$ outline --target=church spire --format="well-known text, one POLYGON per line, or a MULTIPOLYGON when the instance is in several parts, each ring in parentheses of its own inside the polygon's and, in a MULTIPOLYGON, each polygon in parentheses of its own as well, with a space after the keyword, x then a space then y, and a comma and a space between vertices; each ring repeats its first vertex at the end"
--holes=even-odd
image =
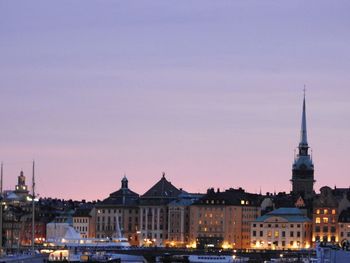
POLYGON ((306 110, 305 93, 305 87, 304 89, 304 95, 303 104, 302 119, 301 128, 300 139, 299 148, 305 146, 307 147, 308 145, 307 138, 307 134, 306 117, 306 110))
POLYGON ((304 200, 310 198, 314 195, 313 187, 314 181, 315 183, 314 176, 314 166, 311 157, 308 153, 309 148, 307 138, 306 115, 306 110, 305 87, 304 90, 304 94, 303 103, 302 116, 300 136, 300 140, 298 148, 299 152, 296 157, 293 164, 292 175, 292 193, 296 196, 302 196, 304 200))

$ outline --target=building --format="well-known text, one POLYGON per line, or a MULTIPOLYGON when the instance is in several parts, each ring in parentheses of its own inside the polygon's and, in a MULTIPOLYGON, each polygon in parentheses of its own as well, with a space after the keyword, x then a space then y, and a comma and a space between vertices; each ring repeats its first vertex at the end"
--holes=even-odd
POLYGON ((147 246, 165 246, 168 241, 168 229, 169 225, 168 220, 168 204, 177 198, 183 192, 177 188, 168 181, 165 176, 165 173, 162 173, 162 178, 145 193, 141 196, 139 205, 140 209, 140 226, 141 244, 147 246))
POLYGON ((313 242, 321 241, 330 243, 337 244, 341 241, 339 237, 340 230, 338 229, 339 225, 339 218, 340 214, 350 206, 349 195, 349 189, 335 189, 333 190, 329 187, 325 186, 320 189, 320 194, 315 197, 313 204, 313 236, 312 238, 313 242))
POLYGON ((121 181, 121 188, 118 190, 110 194, 109 197, 95 205, 95 209, 93 214, 96 226, 95 230, 97 238, 116 237, 127 237, 131 245, 139 245, 139 210, 138 206, 139 198, 138 194, 129 189, 128 180, 125 175, 121 181))
POLYGON ((297 196, 301 196, 305 199, 310 199, 314 196, 314 192, 313 187, 315 182, 314 177, 314 165, 311 157, 308 152, 309 148, 307 138, 306 114, 305 95, 304 95, 302 116, 301 131, 300 136, 300 140, 298 148, 298 152, 295 158, 292 169, 292 180, 291 178, 292 186, 292 191, 293 195, 297 196))
POLYGON ((189 242, 189 234, 190 212, 190 205, 192 204, 203 196, 202 194, 191 194, 183 192, 179 195, 177 199, 173 201, 168 204, 168 241, 167 245, 173 247, 185 247, 189 242))
POLYGON ((260 214, 261 195, 247 193, 242 189, 230 189, 223 192, 216 191, 212 188, 207 191, 207 194, 190 206, 190 246, 200 248, 209 247, 216 247, 242 249, 246 249, 250 248, 250 222, 256 219, 260 214))
POLYGON ((21 171, 19 176, 18 177, 18 183, 15 187, 14 193, 18 196, 26 198, 27 197, 29 193, 28 188, 25 182, 25 177, 23 171, 21 171))
POLYGON ((342 211, 340 214, 339 219, 339 224, 338 222, 339 227, 338 229, 339 243, 343 246, 350 243, 350 208, 346 208, 348 209, 342 211))
POLYGON ((306 217, 300 209, 296 208, 279 208, 259 217, 251 223, 251 248, 256 249, 276 249, 280 250, 291 249, 300 249, 309 248, 311 245, 311 241, 312 223, 310 219, 306 217))
POLYGON ((76 209, 75 213, 73 215, 73 228, 79 233, 81 238, 90 238, 95 237, 95 226, 93 223, 93 217, 91 216, 92 208, 93 207, 81 207, 76 209))

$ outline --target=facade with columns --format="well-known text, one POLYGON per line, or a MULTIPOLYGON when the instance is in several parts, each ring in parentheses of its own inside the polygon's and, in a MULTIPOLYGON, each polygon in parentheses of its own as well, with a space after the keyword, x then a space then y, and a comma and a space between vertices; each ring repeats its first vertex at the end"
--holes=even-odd
POLYGON ((165 178, 165 174, 163 172, 162 178, 143 195, 140 198, 139 206, 140 208, 140 244, 147 246, 165 246, 165 245, 169 238, 168 227, 169 227, 168 216, 169 211, 168 208, 168 204, 174 200, 180 195, 182 191, 177 188, 173 185, 165 178))

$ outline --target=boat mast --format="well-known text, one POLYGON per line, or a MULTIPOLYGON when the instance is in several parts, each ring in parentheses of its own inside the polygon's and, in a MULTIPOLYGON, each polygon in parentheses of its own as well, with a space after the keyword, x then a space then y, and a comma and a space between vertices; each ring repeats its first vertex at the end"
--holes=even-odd
POLYGON ((35 163, 33 160, 32 173, 32 243, 32 250, 34 251, 35 232, 35 163))
POLYGON ((0 220, 0 255, 2 254, 3 234, 2 236, 3 232, 3 198, 3 164, 1 161, 1 165, 0 186, 0 220))

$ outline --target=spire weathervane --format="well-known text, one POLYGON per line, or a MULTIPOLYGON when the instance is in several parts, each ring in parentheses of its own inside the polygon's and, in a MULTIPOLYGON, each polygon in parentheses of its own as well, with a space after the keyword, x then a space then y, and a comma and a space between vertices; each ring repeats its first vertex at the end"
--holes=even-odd
POLYGON ((306 105, 305 100, 306 94, 305 96, 306 91, 305 86, 304 84, 304 94, 303 103, 302 120, 301 127, 300 142, 299 147, 302 146, 307 147, 308 145, 307 138, 307 134, 306 117, 306 105))

